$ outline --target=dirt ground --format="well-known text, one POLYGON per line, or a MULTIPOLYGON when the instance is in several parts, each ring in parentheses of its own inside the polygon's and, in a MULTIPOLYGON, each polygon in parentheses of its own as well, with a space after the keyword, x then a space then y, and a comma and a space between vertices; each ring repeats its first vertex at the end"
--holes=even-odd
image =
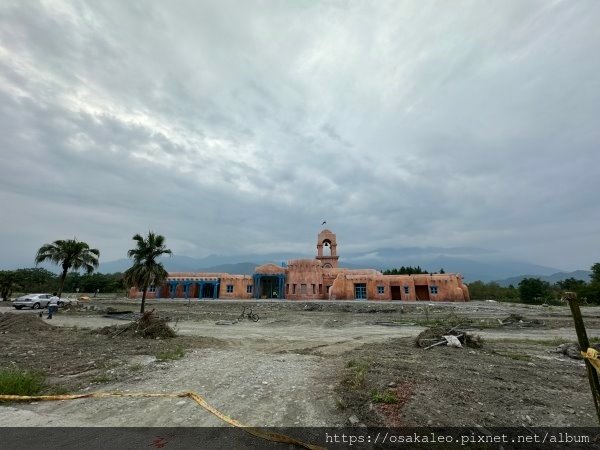
MULTIPOLYGON (((0 327, 0 366, 40 370, 47 374, 48 392, 162 392, 197 391, 219 410, 249 426, 415 425, 456 426, 597 426, 583 362, 552 351, 558 344, 576 339, 568 307, 545 307, 486 302, 452 303, 299 302, 153 301, 147 305, 162 317, 169 317, 178 337, 171 339, 150 340, 121 335, 113 337, 99 333, 99 328, 128 322, 104 317, 108 308, 136 312, 138 303, 124 299, 95 302, 60 312, 51 320, 37 318, 37 311, 16 311, 8 306, 0 306, 0 327), (458 323, 484 338, 482 349, 437 347, 426 350, 415 347, 414 338, 429 325, 458 323), (261 316, 258 322, 236 320, 245 305, 261 316), (522 316, 524 321, 501 327, 499 321, 513 313, 522 316), (387 395, 395 400, 387 405, 380 400, 387 395), (528 327, 533 318, 542 322, 528 327)), ((13 403, 0 406, 0 422, 5 426, 217 426, 223 423, 187 399, 141 398, 113 398, 53 402, 13 403)), ((600 336, 600 308, 582 308, 589 337, 600 336)))

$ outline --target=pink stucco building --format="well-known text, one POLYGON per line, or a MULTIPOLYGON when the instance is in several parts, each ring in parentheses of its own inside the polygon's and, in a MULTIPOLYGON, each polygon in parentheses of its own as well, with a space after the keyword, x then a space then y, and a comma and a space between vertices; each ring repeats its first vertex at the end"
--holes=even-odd
MULTIPOLYGON (((315 259, 298 259, 288 261, 287 265, 266 264, 257 267, 253 275, 233 275, 225 273, 202 273, 172 272, 164 285, 150 288, 147 298, 159 298, 268 299, 273 298, 291 300, 368 300, 389 301, 393 300, 450 301, 469 301, 468 287, 464 285, 460 274, 385 275, 374 269, 353 269, 339 268, 336 235, 329 230, 324 230, 319 233, 317 241, 317 254, 315 259)), ((138 296, 137 288, 131 288, 130 297, 138 296)))

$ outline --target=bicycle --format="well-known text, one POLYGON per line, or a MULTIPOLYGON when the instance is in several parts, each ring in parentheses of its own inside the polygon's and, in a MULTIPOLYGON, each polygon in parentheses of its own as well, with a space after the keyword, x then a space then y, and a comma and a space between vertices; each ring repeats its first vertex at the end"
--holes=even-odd
POLYGON ((237 319, 238 322, 243 321, 245 317, 246 318, 253 321, 254 322, 258 322, 259 320, 259 315, 255 313, 253 313, 251 309, 249 313, 245 313, 246 307, 244 307, 242 312, 238 318, 237 319))

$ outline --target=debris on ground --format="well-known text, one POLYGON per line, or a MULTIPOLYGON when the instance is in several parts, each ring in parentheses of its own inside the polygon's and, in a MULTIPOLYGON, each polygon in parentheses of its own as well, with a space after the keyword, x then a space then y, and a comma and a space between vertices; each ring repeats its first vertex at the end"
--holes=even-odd
POLYGON ((108 312, 103 317, 121 320, 127 320, 132 321, 138 320, 142 317, 142 313, 135 313, 131 311, 115 312, 106 311, 108 312))
POLYGON ((308 303, 310 304, 305 304, 305 305, 303 309, 305 311, 322 311, 323 309, 323 305, 314 303, 308 303))
POLYGON ((357 308, 356 313, 378 314, 394 313, 397 311, 394 309, 387 308, 381 309, 377 308, 370 305, 369 305, 365 308, 357 308))
POLYGON ((386 326, 415 326, 417 322, 397 321, 376 321, 372 323, 375 325, 386 326))
MULTIPOLYGON (((579 359, 579 360, 583 359, 581 354, 579 345, 576 343, 571 342, 567 343, 564 343, 557 346, 553 351, 553 352, 562 354, 567 356, 572 359, 579 359)), ((600 351, 600 344, 590 344, 590 348, 593 348, 600 351)))
POLYGON ((238 320, 229 321, 225 320, 221 320, 214 323, 217 325, 234 325, 239 323, 238 320))
POLYGON ((459 347, 465 346, 473 348, 480 348, 482 345, 482 338, 478 335, 473 334, 461 329, 457 326, 452 328, 440 326, 436 326, 425 330, 418 335, 415 341, 416 345, 421 348, 428 349, 433 347, 445 345, 447 346, 461 348, 459 347))
POLYGON ((528 319, 518 314, 511 313, 509 316, 504 319, 498 319, 500 326, 504 326, 523 327, 540 327, 545 326, 545 322, 541 320, 537 319, 528 319))
POLYGON ((4 313, 0 315, 0 333, 4 334, 13 331, 32 331, 47 330, 51 328, 51 325, 42 320, 37 314, 26 314, 4 313))
POLYGON ((141 337, 147 339, 156 339, 171 338, 176 336, 175 332, 168 324, 168 318, 162 318, 155 314, 153 310, 145 313, 140 317, 129 324, 119 326, 115 325, 103 328, 99 330, 101 334, 110 335, 111 337, 124 336, 128 336, 141 337))

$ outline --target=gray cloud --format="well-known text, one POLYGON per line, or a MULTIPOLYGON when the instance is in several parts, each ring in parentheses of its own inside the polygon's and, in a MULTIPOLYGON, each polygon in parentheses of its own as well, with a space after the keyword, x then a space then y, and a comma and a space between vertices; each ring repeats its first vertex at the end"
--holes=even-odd
POLYGON ((597 123, 600 94, 598 54, 600 6, 596 1, 464 2, 451 5, 443 1, 347 3, 199 2, 4 2, 0 7, 0 199, 5 206, 0 227, 3 252, 0 265, 30 264, 36 249, 44 242, 75 235, 102 249, 104 260, 124 257, 132 235, 151 228, 165 235, 174 252, 191 256, 288 250, 310 252, 322 219, 338 233, 341 251, 393 246, 475 246, 497 249, 509 256, 567 269, 585 268, 598 260, 600 132, 597 123))

